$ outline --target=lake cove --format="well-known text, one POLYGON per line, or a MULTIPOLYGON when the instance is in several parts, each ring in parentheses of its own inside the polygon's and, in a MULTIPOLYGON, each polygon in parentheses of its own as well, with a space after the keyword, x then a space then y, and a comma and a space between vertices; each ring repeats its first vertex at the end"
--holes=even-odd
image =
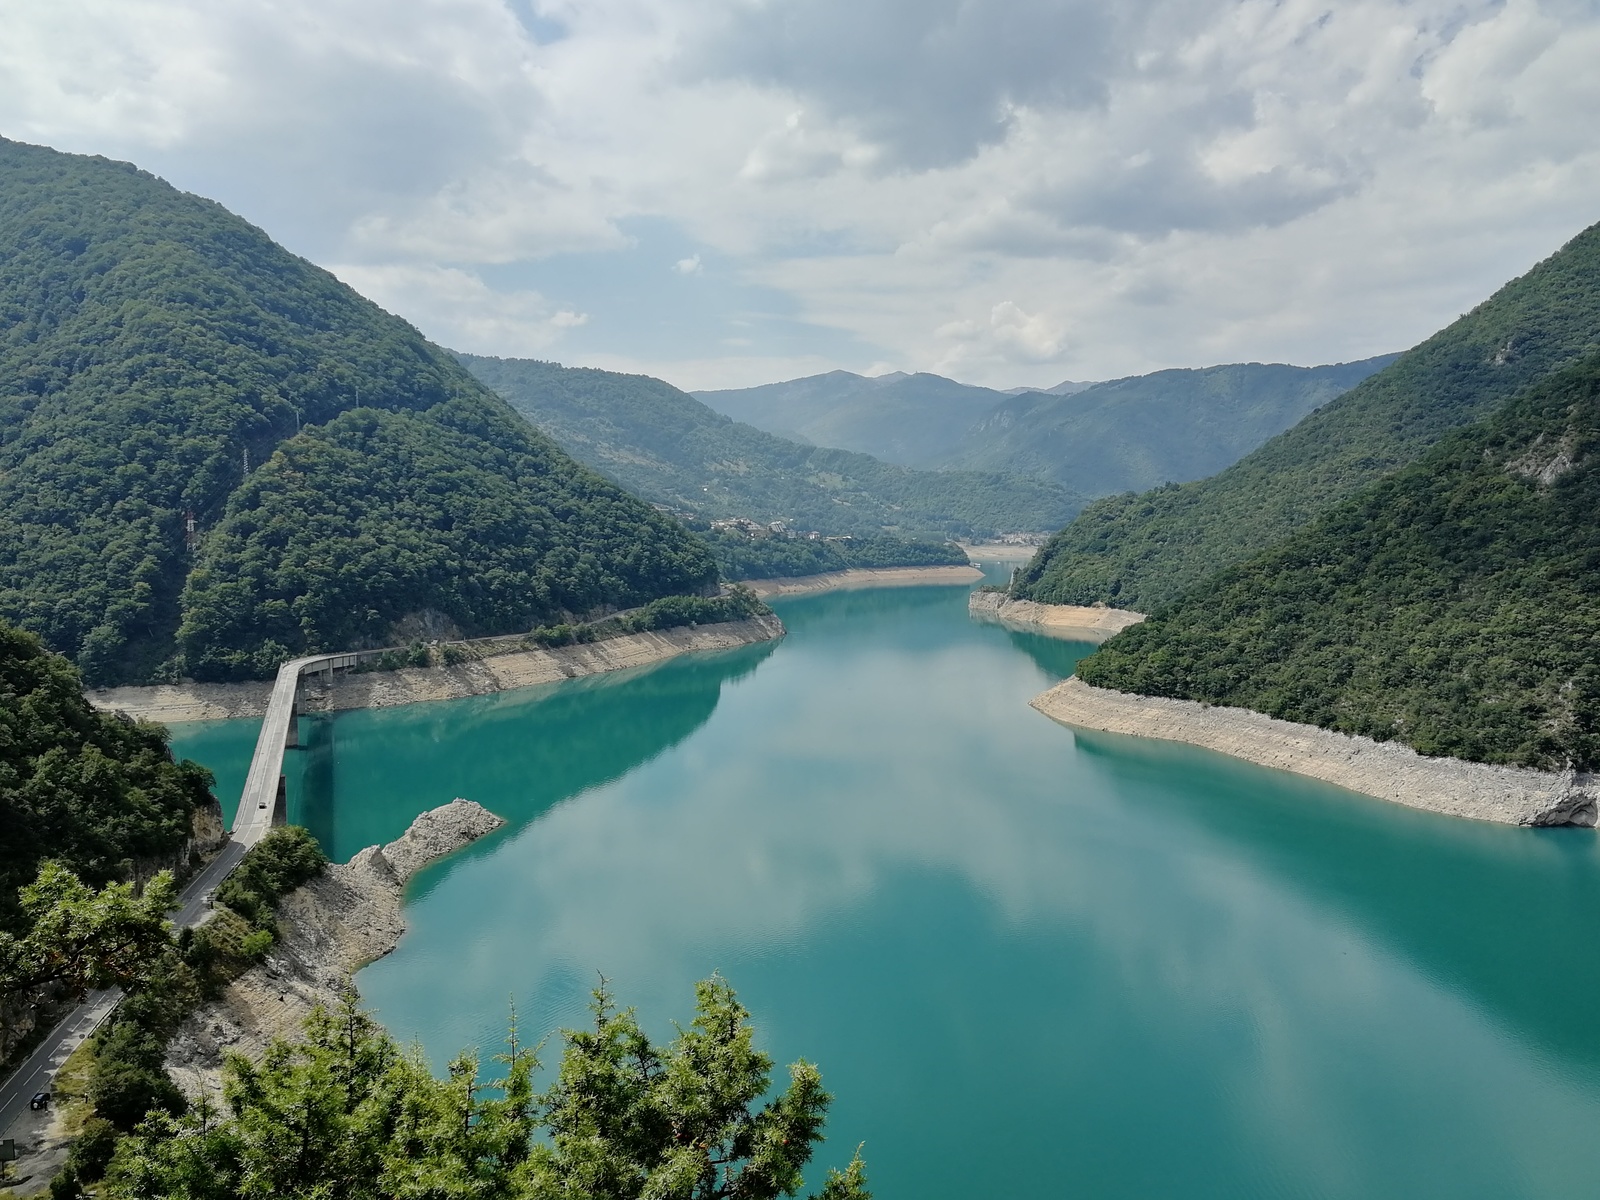
MULTIPOLYGON (((692 981, 720 969, 753 1011, 762 1042, 781 1063, 812 1057, 837 1098, 811 1182, 861 1143, 880 1200, 994 1197, 1567 1197, 1590 1194, 1600 1174, 1600 954, 1600 852, 1594 831, 1509 829, 1418 812, 1181 744, 1065 730, 1027 706, 1093 648, 968 620, 964 587, 931 587, 818 595, 774 604, 790 631, 786 640, 515 693, 306 720, 307 748, 291 758, 291 818, 309 825, 337 859, 398 835, 418 812, 462 795, 507 818, 508 826, 414 880, 400 949, 360 973, 362 993, 400 1039, 418 1038, 438 1067, 466 1044, 496 1052, 513 996, 525 1035, 586 1022, 586 996, 601 971, 657 1036, 690 1014, 692 981)), ((225 804, 238 794, 256 723, 175 726, 174 748, 214 768, 225 804)))

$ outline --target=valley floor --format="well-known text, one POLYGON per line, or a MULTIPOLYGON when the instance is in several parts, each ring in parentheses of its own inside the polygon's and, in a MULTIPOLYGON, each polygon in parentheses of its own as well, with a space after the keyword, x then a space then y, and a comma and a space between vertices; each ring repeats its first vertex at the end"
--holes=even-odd
POLYGON ((1474 763, 1448 758, 1427 757, 1396 743, 1383 743, 1277 719, 1245 709, 1206 706, 1190 701, 1134 695, 1091 686, 1073 677, 1035 698, 1031 706, 1068 727, 1186 742, 1265 766, 1289 771, 1402 805, 1448 815, 1523 826, 1564 825, 1595 826, 1600 792, 1595 777, 1474 763))

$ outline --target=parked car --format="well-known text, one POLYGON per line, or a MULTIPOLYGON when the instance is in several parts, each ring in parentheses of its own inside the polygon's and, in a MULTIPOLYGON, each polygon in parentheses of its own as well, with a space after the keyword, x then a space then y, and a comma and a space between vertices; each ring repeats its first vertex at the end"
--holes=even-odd
POLYGON ((30 1102, 30 1109, 35 1110, 41 1110, 47 1106, 51 1098, 50 1092, 41 1092, 34 1095, 30 1102))

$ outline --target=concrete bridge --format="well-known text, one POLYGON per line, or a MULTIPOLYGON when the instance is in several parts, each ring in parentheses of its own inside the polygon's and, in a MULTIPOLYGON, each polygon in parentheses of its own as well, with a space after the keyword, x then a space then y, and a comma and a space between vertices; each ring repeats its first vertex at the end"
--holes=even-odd
POLYGON ((245 850, 257 843, 272 827, 286 822, 285 779, 281 770, 285 750, 298 745, 298 722, 301 684, 308 673, 332 674, 378 658, 386 651, 372 650, 310 656, 286 662, 278 672, 235 817, 231 838, 245 850))

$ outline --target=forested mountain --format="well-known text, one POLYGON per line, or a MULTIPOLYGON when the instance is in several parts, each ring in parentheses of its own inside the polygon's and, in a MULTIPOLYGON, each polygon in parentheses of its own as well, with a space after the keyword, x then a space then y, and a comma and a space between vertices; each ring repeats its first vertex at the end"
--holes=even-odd
POLYGON ((689 532, 570 459, 417 332, 216 204, 178 191, 129 165, 0 140, 0 612, 77 660, 92 683, 144 680, 184 672, 211 678, 265 673, 290 652, 385 641, 400 624, 492 634, 562 620, 564 615, 705 588, 716 576, 708 549, 689 532))
POLYGON ((1254 363, 1162 371, 1093 385, 1066 395, 1027 391, 1003 401, 973 426, 942 462, 951 467, 1038 475, 1092 496, 1146 489, 1170 481, 1185 482, 1216 473, 1394 360, 1395 354, 1356 362, 1311 368, 1254 363))
POLYGON ((730 419, 661 380, 536 361, 460 355, 461 361, 483 382, 577 458, 647 499, 704 518, 743 516, 766 522, 782 519, 800 528, 861 536, 893 531, 912 536, 973 536, 1055 528, 1082 508, 1082 498, 1053 483, 986 473, 919 471, 884 463, 867 455, 800 444, 730 419))
POLYGON ((694 394, 717 411, 767 431, 819 445, 857 451, 903 466, 930 466, 954 450, 966 432, 996 406, 1009 398, 1007 393, 965 385, 937 375, 895 373, 869 378, 841 370, 826 374, 750 388, 700 392, 694 394))
POLYGON ((1415 464, 1363 490, 1264 553, 1224 571, 1078 664, 1078 673, 1090 683, 1129 691, 1252 708, 1282 718, 1409 744, 1423 753, 1549 768, 1600 766, 1600 355, 1595 353, 1535 385, 1484 421, 1449 435, 1415 464))
POLYGON ((128 876, 132 860, 157 861, 174 857, 191 835, 194 810, 211 802, 209 773, 192 763, 174 763, 160 728, 94 710, 83 697, 79 675, 67 660, 46 650, 37 637, 0 621, 0 931, 16 931, 19 922, 18 889, 32 880, 43 857, 51 857, 89 883, 97 885, 128 876))
POLYGON ((1600 226, 1595 226, 1443 330, 1226 470, 1204 481, 1100 500, 1052 540, 1018 576, 1015 595, 1055 604, 1105 602, 1148 612, 1172 601, 1210 573, 1265 550, 1337 502, 1418 457, 1451 431, 1493 412, 1514 393, 1600 346, 1600 226))

